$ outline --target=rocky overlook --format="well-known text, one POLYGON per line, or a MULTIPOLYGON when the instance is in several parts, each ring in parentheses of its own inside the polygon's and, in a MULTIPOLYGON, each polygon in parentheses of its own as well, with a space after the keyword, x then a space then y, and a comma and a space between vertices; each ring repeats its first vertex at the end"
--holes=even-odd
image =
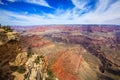
POLYGON ((30 49, 24 50, 20 41, 21 36, 16 32, 14 30, 7 26, 3 26, 1 27, 0 28, 0 80, 49 80, 53 79, 51 80, 56 80, 56 77, 54 76, 50 76, 52 75, 52 71, 48 68, 48 63, 47 58, 44 57, 46 56, 40 55, 40 56, 36 54, 32 53, 32 51, 30 49))
POLYGON ((19 40, 19 36, 17 32, 13 32, 13 30, 8 27, 1 27, 0 30, 0 78, 3 80, 5 80, 9 78, 11 80, 13 76, 11 74, 12 72, 11 67, 9 63, 10 62, 14 61, 16 56, 19 54, 17 53, 20 53, 21 48, 20 47, 19 40))

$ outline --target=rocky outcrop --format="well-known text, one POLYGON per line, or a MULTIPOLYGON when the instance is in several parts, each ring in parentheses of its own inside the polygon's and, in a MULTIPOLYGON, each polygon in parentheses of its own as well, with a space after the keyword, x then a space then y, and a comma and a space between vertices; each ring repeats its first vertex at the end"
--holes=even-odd
POLYGON ((14 32, 10 30, 10 31, 5 28, 7 27, 3 28, 0 28, 0 79, 3 80, 9 80, 7 79, 12 80, 13 80, 14 76, 11 75, 13 71, 11 69, 11 64, 10 66, 9 62, 13 62, 14 61, 16 56, 20 53, 20 49, 21 49, 19 41, 19 37, 18 33, 14 32))
POLYGON ((48 62, 46 57, 42 55, 40 56, 36 54, 35 54, 33 55, 32 56, 32 57, 28 59, 28 60, 25 65, 26 65, 27 72, 25 80, 47 80, 48 79, 49 80, 50 77, 50 79, 51 80, 56 80, 55 76, 52 76, 51 78, 51 75, 49 73, 48 62))
POLYGON ((7 31, 2 28, 0 28, 0 45, 2 45, 6 43, 11 40, 17 40, 17 42, 20 38, 17 32, 5 32, 7 31))
MULTIPOLYGON (((30 54, 31 55, 30 57, 28 52, 29 51, 24 51, 21 45, 20 38, 18 34, 19 33, 17 33, 13 31, 7 31, 3 28, 0 28, 0 80, 57 80, 57 79, 53 74, 51 75, 52 72, 49 70, 48 66, 48 62, 46 57, 42 55, 40 56, 36 54, 30 54)), ((33 39, 30 39, 32 44, 33 44, 33 41, 31 40, 41 40, 42 37, 38 37, 34 36, 33 39)), ((45 41, 43 41, 42 44, 47 44, 51 43, 47 40, 45 41)), ((28 39, 29 41, 29 38, 28 39)))
POLYGON ((5 34, 5 30, 1 28, 0 29, 0 45, 2 45, 8 41, 7 39, 7 35, 5 34))
POLYGON ((27 62, 28 58, 27 54, 28 56, 27 52, 22 52, 18 54, 13 62, 9 62, 10 65, 13 66, 21 66, 23 65, 27 62))
POLYGON ((45 80, 45 79, 47 76, 47 65, 48 67, 47 62, 44 61, 46 61, 42 56, 34 55, 30 58, 29 58, 26 64, 26 65, 28 72, 26 80, 45 80))

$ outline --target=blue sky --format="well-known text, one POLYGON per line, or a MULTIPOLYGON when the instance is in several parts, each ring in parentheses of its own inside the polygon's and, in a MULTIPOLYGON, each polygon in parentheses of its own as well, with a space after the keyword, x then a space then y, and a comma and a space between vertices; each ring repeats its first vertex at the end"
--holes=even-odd
POLYGON ((39 25, 56 24, 115 24, 119 25, 120 23, 120 0, 0 0, 0 23, 3 25, 39 25))

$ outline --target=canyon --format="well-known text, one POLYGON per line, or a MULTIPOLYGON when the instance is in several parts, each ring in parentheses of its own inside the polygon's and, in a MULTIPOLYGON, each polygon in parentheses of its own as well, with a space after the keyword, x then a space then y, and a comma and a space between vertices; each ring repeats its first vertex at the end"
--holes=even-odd
POLYGON ((40 26, 30 26, 32 27, 27 26, 21 27, 23 26, 11 26, 11 28, 15 30, 17 33, 13 32, 6 32, 5 34, 3 29, 0 30, 0 60, 2 63, 0 64, 2 76, 0 78, 3 80, 7 80, 9 79, 4 79, 5 77, 8 73, 7 72, 9 71, 10 79, 12 75, 13 76, 11 80, 25 80, 23 79, 30 80, 119 80, 120 78, 120 26, 118 25, 42 25, 40 26), (21 74, 14 70, 12 72, 10 68, 8 71, 5 66, 9 67, 13 69, 17 66, 25 66, 26 70, 26 71, 21 74), (20 76, 24 77, 20 79, 19 76, 20 76), (31 64, 32 68, 28 65, 31 64), (6 65, 4 61, 8 61, 6 63, 6 65), (3 69, 5 70, 7 71, 3 71, 3 69), (37 75, 37 78, 33 78, 36 77, 37 75), (38 64, 35 63, 40 63, 38 64))

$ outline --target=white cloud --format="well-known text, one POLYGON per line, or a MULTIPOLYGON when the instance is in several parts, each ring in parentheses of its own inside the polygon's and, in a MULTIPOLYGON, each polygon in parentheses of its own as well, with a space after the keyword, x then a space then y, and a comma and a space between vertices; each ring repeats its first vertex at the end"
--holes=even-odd
POLYGON ((20 1, 30 3, 32 4, 35 4, 47 7, 52 7, 44 0, 7 0, 10 2, 22 2, 20 1))
POLYGON ((25 0, 25 2, 32 3, 44 6, 49 7, 51 6, 44 0, 25 0))
MULTIPOLYGON (((89 12, 83 15, 77 19, 78 18, 76 18, 78 21, 83 20, 83 22, 88 23, 96 24, 94 23, 99 24, 100 22, 100 24, 104 23, 109 24, 117 24, 115 23, 120 24, 120 22, 117 22, 120 21, 120 20, 118 20, 118 17, 120 19, 120 13, 119 15, 120 11, 120 0, 119 0, 113 4, 110 4, 110 1, 112 0, 99 0, 99 2, 96 7, 96 10, 89 12), (116 22, 114 21, 112 20, 116 20, 116 22)), ((85 6, 84 5, 81 7, 79 6, 81 4, 82 4, 83 3, 77 3, 78 0, 72 0, 76 6, 76 8, 82 8, 84 9, 85 6), (79 5, 76 5, 78 4, 80 4, 79 5)), ((85 3, 84 1, 83 4, 88 4, 87 3, 87 0, 86 1, 85 3)))
POLYGON ((104 12, 107 7, 108 7, 110 0, 99 0, 99 4, 98 2, 97 7, 96 13, 97 11, 100 12, 104 12))
POLYGON ((0 10, 1 15, 0 18, 0 22, 5 25, 35 25, 52 24, 119 24, 120 26, 120 1, 118 1, 108 7, 106 11, 104 11, 106 8, 105 4, 109 5, 109 1, 105 1, 108 2, 104 4, 104 0, 101 0, 101 1, 97 6, 96 10, 86 13, 82 15, 80 15, 81 11, 79 11, 77 7, 74 8, 70 10, 70 9, 65 11, 60 9, 57 9, 55 13, 53 14, 43 13, 43 15, 33 14, 30 15, 26 12, 22 14, 18 13, 10 12, 11 11, 0 10))
POLYGON ((84 10, 86 9, 85 6, 90 0, 72 0, 73 4, 78 8, 84 10))

